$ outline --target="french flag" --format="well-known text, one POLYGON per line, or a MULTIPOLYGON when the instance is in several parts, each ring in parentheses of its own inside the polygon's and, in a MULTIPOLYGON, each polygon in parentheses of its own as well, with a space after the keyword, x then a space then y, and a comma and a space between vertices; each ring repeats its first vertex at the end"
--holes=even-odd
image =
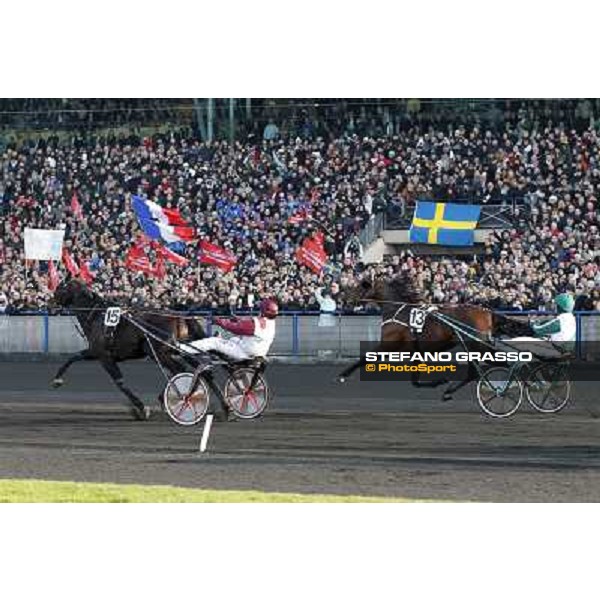
POLYGON ((161 240, 168 244, 176 242, 189 242, 195 240, 195 230, 181 216, 178 210, 163 208, 158 204, 152 201, 136 196, 132 196, 132 206, 141 228, 148 237, 153 240, 161 240))

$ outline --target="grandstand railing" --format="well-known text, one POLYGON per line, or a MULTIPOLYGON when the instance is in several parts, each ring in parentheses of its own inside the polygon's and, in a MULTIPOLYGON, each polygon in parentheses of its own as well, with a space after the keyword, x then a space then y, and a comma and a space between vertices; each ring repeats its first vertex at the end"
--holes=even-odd
POLYGON ((374 240, 375 241, 380 234, 384 227, 385 218, 383 213, 376 213, 367 223, 360 232, 358 237, 364 249, 368 248, 374 240))
MULTIPOLYGON (((275 356, 301 359, 330 359, 353 358, 358 357, 360 341, 379 341, 381 316, 377 314, 346 314, 340 313, 328 314, 316 312, 284 312, 278 317, 277 334, 271 353, 275 356)), ((80 335, 73 315, 50 315, 46 312, 29 312, 0 316, 0 354, 67 354, 77 352, 87 348, 87 341, 80 335)), ((575 313, 577 321, 577 352, 580 357, 590 350, 584 345, 588 342, 600 342, 600 311, 579 311, 575 313)), ((213 313, 206 311, 189 313, 206 319, 206 328, 209 335, 213 333, 213 313)), ((552 313, 537 311, 497 311, 503 314, 526 316, 551 315, 552 313)))
MULTIPOLYGON (((500 203, 488 203, 482 205, 481 213, 477 228, 480 229, 498 229, 513 228, 517 223, 517 219, 527 219, 530 211, 530 205, 525 198, 513 198, 500 203)), ((385 215, 385 220, 383 229, 407 229, 411 225, 415 209, 415 205, 407 207, 403 210, 400 206, 396 207, 389 207, 385 215)), ((459 200, 458 203, 468 203, 459 200)), ((472 199, 469 203, 473 203, 472 199)))

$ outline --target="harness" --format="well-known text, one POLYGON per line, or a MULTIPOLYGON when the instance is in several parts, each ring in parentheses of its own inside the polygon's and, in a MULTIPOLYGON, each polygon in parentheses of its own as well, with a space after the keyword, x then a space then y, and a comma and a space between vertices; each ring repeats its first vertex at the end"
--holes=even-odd
MULTIPOLYGON (((399 306, 391 317, 382 321, 381 325, 382 329, 386 324, 392 323, 396 323, 407 328, 413 333, 421 334, 425 326, 427 317, 432 313, 438 311, 438 305, 399 303, 391 301, 379 301, 377 302, 390 303, 399 306), (399 318, 402 313, 407 307, 412 307, 409 314, 408 322, 399 318)), ((372 299, 364 299, 369 302, 372 299)))
POLYGON ((391 318, 382 321, 381 326, 383 329, 383 326, 389 323, 396 323, 406 327, 410 327, 407 323, 398 319, 398 315, 406 308, 407 304, 406 302, 399 307, 391 318))

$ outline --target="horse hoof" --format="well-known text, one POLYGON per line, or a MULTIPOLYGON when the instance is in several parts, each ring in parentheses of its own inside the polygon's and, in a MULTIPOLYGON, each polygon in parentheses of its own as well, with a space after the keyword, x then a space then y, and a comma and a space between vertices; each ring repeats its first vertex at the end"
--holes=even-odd
POLYGON ((135 420, 140 421, 145 421, 150 419, 151 413, 151 408, 145 407, 142 409, 135 408, 130 411, 135 420))
POLYGON ((444 393, 442 397, 442 401, 445 402, 449 401, 453 399, 453 395, 451 393, 445 392, 444 393))
POLYGON ((346 382, 346 377, 342 376, 338 376, 336 379, 337 383, 338 383, 342 384, 346 382))
POLYGON ((61 387, 64 383, 64 379, 60 378, 56 378, 52 380, 51 384, 53 388, 57 388, 61 387))

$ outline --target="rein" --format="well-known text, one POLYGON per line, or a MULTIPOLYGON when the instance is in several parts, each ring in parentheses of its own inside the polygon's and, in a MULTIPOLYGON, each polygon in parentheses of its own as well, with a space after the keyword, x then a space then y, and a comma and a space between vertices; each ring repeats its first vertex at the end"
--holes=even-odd
POLYGON ((150 310, 133 308, 129 306, 120 306, 116 304, 107 304, 105 300, 100 299, 98 300, 104 304, 100 305, 95 305, 91 307, 60 307, 64 310, 72 313, 83 312, 92 312, 97 311, 103 308, 107 308, 113 306, 121 308, 125 312, 133 312, 146 315, 151 315, 177 318, 187 320, 193 320, 206 317, 203 315, 196 316, 192 315, 186 315, 173 311, 162 311, 155 309, 150 310))
MULTIPOLYGON (((167 335, 167 339, 161 339, 156 332, 160 332, 164 334, 169 333, 159 328, 146 323, 141 323, 130 315, 124 314, 123 317, 141 331, 145 335, 150 337, 165 346, 177 352, 181 352, 182 348, 174 345, 169 341, 170 335, 167 335), (154 332, 150 331, 154 329, 154 332)), ((191 345, 184 342, 178 342, 180 346, 186 346, 190 348, 195 348, 191 345)))
POLYGON ((404 305, 404 306, 411 305, 417 306, 420 304, 418 303, 412 303, 397 301, 380 300, 373 298, 364 298, 357 301, 360 303, 372 302, 380 304, 404 305))

